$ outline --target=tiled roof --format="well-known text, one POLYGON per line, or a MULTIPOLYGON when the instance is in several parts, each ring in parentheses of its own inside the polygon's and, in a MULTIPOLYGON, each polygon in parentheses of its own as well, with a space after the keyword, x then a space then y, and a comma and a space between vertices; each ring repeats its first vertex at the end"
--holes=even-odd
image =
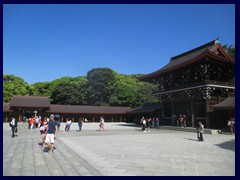
POLYGON ((11 99, 10 104, 11 107, 31 107, 46 108, 50 108, 50 102, 49 97, 32 96, 18 96, 14 95, 11 99))
POLYGON ((10 106, 9 103, 3 103, 3 112, 12 112, 14 110, 10 110, 10 106))
POLYGON ((87 114, 126 114, 127 110, 128 111, 132 109, 129 107, 125 107, 107 106, 89 106, 71 105, 51 105, 49 113, 70 113, 87 114))
POLYGON ((234 110, 235 108, 235 97, 228 97, 228 98, 221 102, 215 105, 212 105, 213 108, 219 110, 234 110))
POLYGON ((222 60, 226 62, 233 63, 235 62, 223 49, 220 43, 216 40, 210 42, 191 50, 171 58, 169 63, 160 69, 156 71, 149 74, 138 77, 137 78, 141 80, 147 79, 157 75, 171 71, 185 66, 199 60, 205 56, 210 55, 208 56, 213 56, 218 57, 219 60, 222 60), (216 55, 215 52, 218 51, 220 52, 219 55, 216 55))
POLYGON ((149 103, 151 104, 147 104, 131 110, 127 113, 135 113, 150 112, 154 112, 156 110, 161 108, 161 104, 159 103, 149 103))

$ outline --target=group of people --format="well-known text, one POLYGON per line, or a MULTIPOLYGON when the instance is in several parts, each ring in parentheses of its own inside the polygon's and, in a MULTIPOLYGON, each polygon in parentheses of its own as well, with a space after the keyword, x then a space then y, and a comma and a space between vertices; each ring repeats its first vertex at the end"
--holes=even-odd
POLYGON ((48 122, 46 117, 45 117, 43 122, 40 127, 40 132, 42 139, 42 145, 44 150, 48 145, 49 151, 50 155, 51 154, 53 153, 54 143, 55 140, 57 136, 58 130, 58 123, 57 123, 60 118, 59 114, 58 116, 57 114, 56 117, 52 114, 51 114, 48 122))
POLYGON ((142 117, 140 122, 142 126, 142 131, 145 132, 150 132, 150 128, 153 127, 157 128, 156 129, 156 130, 160 130, 160 122, 158 117, 148 118, 142 117))
MULTIPOLYGON (((39 130, 41 135, 42 141, 42 145, 44 149, 48 146, 49 150, 49 153, 53 153, 54 145, 54 140, 56 139, 58 131, 59 131, 61 122, 60 117, 58 114, 54 116, 52 113, 49 118, 45 117, 44 118, 42 122, 41 117, 30 118, 28 122, 29 122, 29 127, 31 130, 32 126, 30 126, 30 125, 35 124, 36 129, 37 128, 39 123, 40 125, 39 130), (38 119, 38 121, 35 120, 38 119)), ((155 126, 158 131, 160 128, 160 122, 158 117, 148 118, 143 117, 141 118, 142 130, 144 132, 150 132, 150 128, 155 126)), ((203 141, 204 126, 202 122, 200 122, 202 121, 198 122, 196 130, 197 130, 197 138, 199 141, 203 141)), ((15 118, 11 118, 11 122, 9 124, 12 130, 12 138, 16 137, 15 136, 16 131, 17 133, 18 122, 15 118)), ((228 122, 227 126, 228 125, 232 134, 234 133, 235 135, 235 119, 231 118, 228 122)), ((104 124, 104 118, 100 116, 99 130, 101 131, 105 131, 104 124)), ((65 122, 67 123, 66 124, 65 131, 69 131, 72 123, 70 119, 65 122)), ((79 131, 83 130, 82 129, 83 121, 83 117, 78 120, 79 131)), ((183 122, 183 126, 184 124, 184 115, 180 115, 179 118, 179 122, 183 122)))
POLYGON ((179 114, 178 116, 174 114, 173 113, 173 118, 176 123, 176 124, 178 127, 182 127, 186 128, 188 123, 189 123, 186 115, 184 114, 179 114))
POLYGON ((41 116, 32 116, 31 118, 27 119, 23 118, 28 122, 28 129, 34 129, 40 127, 38 126, 42 124, 42 120, 41 116))

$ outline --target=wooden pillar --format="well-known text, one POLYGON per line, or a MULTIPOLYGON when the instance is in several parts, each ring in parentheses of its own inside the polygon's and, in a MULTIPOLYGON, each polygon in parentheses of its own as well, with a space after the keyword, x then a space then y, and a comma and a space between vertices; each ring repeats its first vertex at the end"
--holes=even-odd
POLYGON ((166 116, 163 114, 165 114, 164 111, 164 103, 162 103, 162 117, 166 116))
POLYGON ((163 123, 161 124, 165 125, 165 116, 164 107, 164 103, 162 103, 162 115, 160 120, 160 124, 163 123))
POLYGON ((206 104, 206 128, 209 128, 210 127, 210 123, 209 112, 209 108, 210 104, 209 106, 209 101, 207 98, 205 102, 206 104))
POLYGON ((171 123, 173 127, 174 124, 174 120, 173 116, 174 112, 174 102, 171 102, 171 123))
POLYGON ((194 112, 194 101, 195 100, 191 99, 191 118, 192 122, 192 126, 193 128, 195 123, 194 112))

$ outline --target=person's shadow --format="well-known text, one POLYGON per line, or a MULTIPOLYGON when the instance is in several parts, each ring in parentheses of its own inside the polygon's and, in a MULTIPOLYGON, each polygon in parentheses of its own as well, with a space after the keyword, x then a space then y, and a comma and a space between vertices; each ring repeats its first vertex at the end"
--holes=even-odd
POLYGON ((198 141, 200 140, 189 138, 183 138, 185 139, 194 141, 198 141))

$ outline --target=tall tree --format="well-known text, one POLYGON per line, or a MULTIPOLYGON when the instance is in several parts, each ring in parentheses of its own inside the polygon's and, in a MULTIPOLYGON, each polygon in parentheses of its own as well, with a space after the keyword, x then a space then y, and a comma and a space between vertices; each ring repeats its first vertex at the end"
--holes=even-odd
POLYGON ((134 75, 128 75, 116 74, 117 81, 116 82, 114 86, 115 91, 112 94, 110 99, 110 103, 111 105, 124 106, 128 106, 135 107, 140 106, 146 103, 158 101, 157 100, 156 98, 152 96, 153 91, 157 87, 149 83, 144 82, 140 82, 140 81, 136 79, 134 75))
POLYGON ((38 96, 51 96, 52 92, 51 87, 51 83, 49 82, 37 82, 31 85, 31 91, 29 92, 31 95, 38 96))
POLYGON ((57 82, 54 86, 54 88, 52 91, 51 99, 53 104, 68 104, 77 105, 86 104, 86 96, 85 92, 86 84, 86 78, 84 77, 75 77, 77 78, 73 78, 69 79, 63 78, 57 82))
POLYGON ((108 105, 109 103, 109 99, 114 89, 113 85, 116 81, 115 74, 115 72, 109 68, 95 68, 97 69, 93 69, 87 73, 88 85, 87 83, 88 100, 88 104, 91 105, 108 105))
POLYGON ((21 78, 11 74, 6 74, 4 75, 3 76, 3 102, 10 102, 12 94, 13 95, 29 95, 29 89, 30 87, 28 83, 27 83, 21 78))

